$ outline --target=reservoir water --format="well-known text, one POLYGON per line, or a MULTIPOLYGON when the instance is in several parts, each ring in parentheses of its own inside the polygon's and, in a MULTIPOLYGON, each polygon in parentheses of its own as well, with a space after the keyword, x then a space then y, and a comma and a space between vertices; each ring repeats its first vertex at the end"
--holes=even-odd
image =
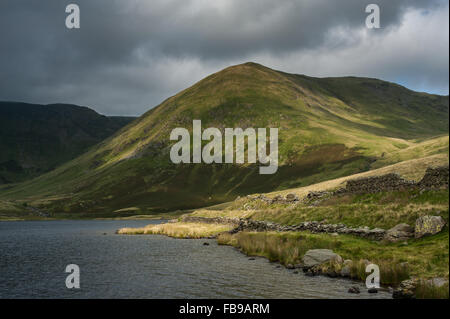
POLYGON ((174 239, 163 236, 145 235, 132 236, 114 234, 117 229, 123 227, 140 227, 161 221, 137 220, 91 220, 87 221, 38 221, 0 222, 0 298, 392 298, 388 291, 380 291, 376 294, 369 294, 363 283, 342 279, 334 279, 322 276, 308 277, 301 272, 297 274, 262 258, 251 260, 233 247, 218 246, 214 240, 194 240, 174 239), (68 264, 77 264, 80 268, 80 289, 68 289, 65 284, 66 276, 65 269, 68 264), (347 293, 348 287, 357 285, 362 293, 358 295, 347 293), (209 247, 202 244, 208 241, 209 247))

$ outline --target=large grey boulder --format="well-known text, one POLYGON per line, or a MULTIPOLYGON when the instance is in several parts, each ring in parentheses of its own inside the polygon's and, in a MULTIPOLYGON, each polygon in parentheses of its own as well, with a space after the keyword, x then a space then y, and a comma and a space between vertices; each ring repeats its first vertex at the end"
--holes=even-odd
POLYGON ((415 228, 415 238, 421 238, 428 235, 433 235, 438 233, 442 230, 446 223, 444 219, 440 216, 421 216, 423 217, 419 217, 416 221, 415 228))
POLYGON ((407 224, 403 223, 395 226, 387 231, 384 237, 385 240, 392 242, 404 241, 414 237, 414 228, 407 224))
POLYGON ((308 250, 305 255, 304 255, 302 260, 303 268, 308 269, 318 265, 320 265, 327 262, 333 262, 342 263, 343 259, 339 255, 328 249, 314 249, 312 250, 308 250))

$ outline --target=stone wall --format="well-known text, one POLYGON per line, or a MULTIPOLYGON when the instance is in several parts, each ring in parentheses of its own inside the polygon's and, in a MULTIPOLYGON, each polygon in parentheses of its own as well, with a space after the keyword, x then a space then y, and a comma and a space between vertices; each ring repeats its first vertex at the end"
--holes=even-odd
POLYGON ((360 227, 356 228, 348 227, 343 224, 327 224, 314 221, 308 222, 304 222, 294 225, 282 225, 270 222, 247 219, 228 218, 220 217, 211 218, 191 216, 182 216, 181 219, 184 222, 229 224, 237 226, 229 232, 233 234, 242 231, 254 231, 258 232, 275 231, 279 232, 298 231, 309 231, 313 233, 324 233, 349 234, 373 240, 382 240, 387 232, 383 229, 378 228, 370 229, 367 227, 360 227))
POLYGON ((347 181, 346 188, 346 192, 351 193, 373 193, 385 191, 401 190, 402 189, 408 188, 414 185, 414 181, 409 181, 402 178, 396 174, 392 173, 386 175, 370 177, 362 178, 355 179, 347 181))
POLYGON ((369 227, 360 227, 356 228, 348 227, 343 224, 327 224, 315 221, 308 222, 304 222, 294 225, 282 225, 270 222, 245 219, 243 219, 237 227, 230 232, 232 233, 236 233, 240 231, 276 231, 280 232, 295 231, 309 231, 313 233, 349 234, 373 240, 381 240, 384 238, 386 231, 379 228, 369 229, 369 227))
MULTIPOLYGON (((228 224, 237 226, 241 223, 241 219, 228 218, 222 217, 217 217, 211 218, 194 216, 184 215, 179 218, 183 222, 199 223, 214 224, 228 224)), ((178 220, 174 220, 175 223, 178 220)))
MULTIPOLYGON (((311 191, 300 201, 310 206, 314 206, 326 199, 336 195, 373 193, 391 191, 396 191, 415 188, 424 189, 431 189, 448 188, 449 184, 449 166, 444 166, 435 168, 428 168, 424 176, 421 181, 417 182, 404 179, 397 174, 393 173, 380 176, 367 177, 348 180, 345 188, 341 188, 334 191, 311 191)), ((284 197, 280 195, 271 198, 263 194, 246 195, 247 202, 243 207, 244 210, 254 209, 248 204, 252 201, 261 201, 267 204, 295 204, 300 202, 299 197, 295 194, 288 194, 284 197)), ((239 196, 235 201, 242 200, 239 196)))
POLYGON ((422 180, 416 183, 416 182, 403 179, 399 175, 392 173, 380 176, 369 177, 350 180, 347 183, 345 189, 341 190, 335 193, 373 193, 387 191, 395 191, 410 188, 430 189, 435 188, 448 188, 449 184, 449 166, 442 166, 444 167, 428 168, 422 180))
POLYGON ((423 188, 449 188, 449 166, 444 166, 442 167, 432 168, 428 168, 422 180, 417 183, 418 187, 423 188))

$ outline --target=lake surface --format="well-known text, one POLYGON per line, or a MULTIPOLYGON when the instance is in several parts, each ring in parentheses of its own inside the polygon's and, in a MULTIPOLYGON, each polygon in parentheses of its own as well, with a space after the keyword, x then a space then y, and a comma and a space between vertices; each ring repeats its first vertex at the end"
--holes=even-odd
POLYGON ((368 294, 363 283, 342 279, 333 279, 322 276, 308 277, 301 272, 296 274, 263 258, 252 260, 232 247, 218 246, 214 240, 184 240, 152 235, 116 235, 115 231, 122 227, 140 227, 160 221, 137 220, 107 221, 42 221, 0 222, 0 298, 392 298, 388 291, 381 291, 377 294, 368 294), (64 282, 69 274, 64 270, 68 264, 77 264, 80 268, 81 289, 67 289, 64 282), (356 295, 347 293, 348 287, 358 285, 362 294, 356 295), (207 241, 209 246, 202 245, 207 241))

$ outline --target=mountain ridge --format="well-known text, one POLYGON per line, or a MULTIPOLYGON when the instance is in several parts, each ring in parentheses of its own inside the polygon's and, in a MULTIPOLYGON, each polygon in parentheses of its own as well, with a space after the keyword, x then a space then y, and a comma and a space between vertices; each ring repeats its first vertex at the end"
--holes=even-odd
POLYGON ((276 71, 254 63, 246 63, 216 72, 164 101, 144 114, 124 129, 103 141, 93 149, 59 168, 34 180, 0 192, 0 198, 13 198, 31 201, 54 212, 110 214, 123 208, 136 207, 143 212, 201 207, 230 200, 239 195, 298 187, 326 180, 369 170, 378 163, 382 166, 392 164, 396 161, 414 158, 416 152, 403 152, 398 156, 399 150, 415 147, 427 156, 448 151, 448 97, 415 92, 396 84, 368 78, 315 78, 276 71), (170 147, 169 134, 174 127, 191 128, 193 119, 202 120, 202 127, 216 127, 222 130, 226 127, 279 127, 280 170, 273 176, 261 178, 253 165, 187 164, 173 165, 168 157, 170 147), (442 139, 440 143, 430 142, 425 146, 419 143, 442 139))

